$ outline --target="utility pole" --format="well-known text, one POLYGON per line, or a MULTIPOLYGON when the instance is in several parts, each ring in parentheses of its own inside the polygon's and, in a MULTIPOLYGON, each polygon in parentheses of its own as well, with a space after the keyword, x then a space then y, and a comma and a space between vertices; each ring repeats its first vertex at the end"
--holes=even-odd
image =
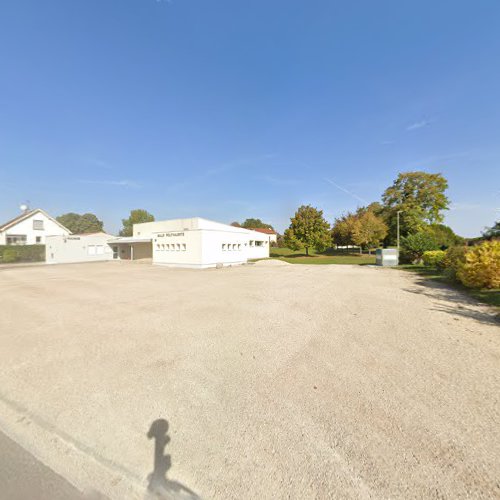
POLYGON ((404 212, 402 210, 398 210, 400 211, 397 211, 397 248, 399 254, 400 244, 400 213, 404 212))

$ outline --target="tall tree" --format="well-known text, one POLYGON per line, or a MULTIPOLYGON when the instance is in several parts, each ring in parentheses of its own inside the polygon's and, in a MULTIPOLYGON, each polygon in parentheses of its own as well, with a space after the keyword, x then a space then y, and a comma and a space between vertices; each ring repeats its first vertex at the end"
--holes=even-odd
POLYGON ((320 252, 330 245, 331 240, 329 223, 324 219, 322 211, 309 205, 299 207, 291 221, 290 227, 284 232, 284 239, 286 246, 293 250, 298 250, 302 248, 306 249, 306 255, 309 255, 309 248, 314 248, 320 252))
POLYGON ((336 219, 333 226, 331 234, 333 243, 339 246, 351 246, 355 245, 353 237, 357 223, 356 218, 356 214, 348 213, 336 219))
POLYGON ((447 226, 443 224, 431 224, 423 228, 424 232, 428 233, 434 240, 439 247, 443 250, 453 246, 463 244, 465 239, 461 237, 454 233, 451 227, 447 226))
POLYGON ((397 212, 401 210, 400 219, 400 234, 403 236, 420 231, 428 224, 440 223, 443 219, 442 212, 448 208, 449 201, 445 194, 448 184, 446 179, 440 173, 432 174, 420 171, 400 173, 392 186, 386 189, 382 197, 384 207, 383 212, 385 220, 389 227, 389 238, 392 242, 396 240, 397 212))
POLYGON ((367 209, 367 211, 356 214, 356 220, 354 225, 353 238, 353 242, 361 248, 359 249, 365 248, 369 249, 376 246, 379 246, 382 240, 387 236, 388 228, 382 218, 377 216, 373 211, 367 209))
POLYGON ((386 237, 388 229, 382 218, 376 215, 371 204, 367 207, 360 208, 355 214, 349 213, 337 219, 336 220, 332 230, 332 239, 334 243, 340 246, 354 245, 360 247, 360 250, 380 245, 380 242, 386 237))
POLYGON ((96 214, 86 213, 82 215, 75 213, 66 213, 57 217, 56 220, 74 234, 83 234, 103 231, 103 222, 97 218, 96 214))
POLYGON ((155 219, 155 217, 144 209, 135 209, 130 211, 130 216, 126 219, 122 220, 123 227, 120 231, 120 236, 133 236, 133 225, 136 224, 148 222, 153 222, 155 219))
POLYGON ((274 230, 272 226, 269 224, 265 223, 260 219, 252 218, 248 218, 242 223, 240 227, 247 228, 247 229, 254 228, 261 228, 274 230))

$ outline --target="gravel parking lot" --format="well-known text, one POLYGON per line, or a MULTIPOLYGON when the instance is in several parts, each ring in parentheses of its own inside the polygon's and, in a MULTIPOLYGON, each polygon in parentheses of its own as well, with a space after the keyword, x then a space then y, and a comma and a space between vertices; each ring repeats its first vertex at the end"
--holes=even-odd
POLYGON ((447 288, 424 286, 417 277, 401 271, 361 266, 313 266, 260 264, 217 270, 170 269, 130 262, 105 263, 0 269, 0 423, 5 433, 81 491, 97 490, 111 499, 144 498, 148 488, 164 491, 165 498, 391 498, 500 498, 500 331, 490 310, 447 288))

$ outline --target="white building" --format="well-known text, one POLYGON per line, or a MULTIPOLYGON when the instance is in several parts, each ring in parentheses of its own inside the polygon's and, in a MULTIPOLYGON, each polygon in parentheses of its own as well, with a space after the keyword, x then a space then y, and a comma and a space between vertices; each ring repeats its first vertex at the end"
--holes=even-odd
POLYGON ((47 237, 56 235, 67 236, 72 233, 44 211, 40 209, 34 209, 23 213, 17 217, 0 226, 0 245, 22 245, 45 244, 47 237))
POLYGON ((133 237, 116 237, 103 233, 83 235, 63 235, 47 237, 46 248, 46 262, 51 263, 87 262, 107 260, 134 260, 151 258, 154 264, 176 267, 204 268, 245 264, 248 260, 269 257, 269 235, 259 232, 195 217, 194 218, 159 221, 133 225, 133 237))
POLYGON ((108 243, 116 237, 102 232, 89 234, 71 235, 47 236, 45 249, 46 255, 46 262, 52 264, 86 262, 93 262, 111 260, 119 258, 117 250, 108 243))
POLYGON ((203 268, 243 264, 249 260, 269 257, 269 235, 196 217, 195 218, 158 221, 134 225, 133 232, 135 238, 151 238, 152 246, 152 256, 154 264, 177 267, 203 268))

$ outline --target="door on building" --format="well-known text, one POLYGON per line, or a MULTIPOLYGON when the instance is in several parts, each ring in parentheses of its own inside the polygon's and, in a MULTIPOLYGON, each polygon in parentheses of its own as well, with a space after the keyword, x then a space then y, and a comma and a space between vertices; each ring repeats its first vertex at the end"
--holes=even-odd
POLYGON ((118 246, 114 246, 112 247, 113 253, 113 259, 118 259, 118 246))

